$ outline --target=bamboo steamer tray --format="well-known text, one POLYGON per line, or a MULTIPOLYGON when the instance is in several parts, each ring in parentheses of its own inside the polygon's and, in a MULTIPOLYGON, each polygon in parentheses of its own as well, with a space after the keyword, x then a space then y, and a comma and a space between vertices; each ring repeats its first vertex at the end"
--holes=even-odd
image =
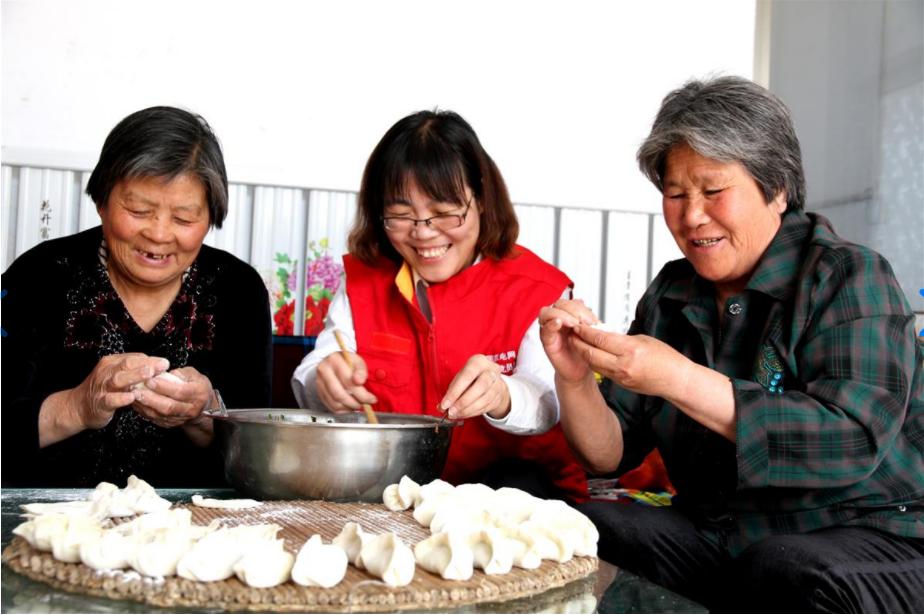
MULTIPOLYGON (((66 563, 55 560, 50 553, 36 550, 17 535, 2 554, 3 563, 14 571, 62 590, 117 600, 132 600, 159 607, 271 612, 390 612, 398 610, 421 610, 452 609, 466 605, 500 602, 538 595, 588 577, 598 569, 598 559, 593 557, 577 557, 561 564, 545 560, 538 570, 514 569, 506 575, 486 575, 478 569, 468 581, 448 581, 417 567, 411 585, 393 589, 369 574, 350 565, 343 581, 333 588, 303 587, 290 581, 272 588, 250 588, 233 577, 221 582, 201 583, 178 577, 149 578, 132 571, 96 571, 80 563, 66 563)), ((350 521, 358 522, 365 531, 373 533, 394 532, 410 547, 429 536, 428 530, 417 524, 410 511, 392 512, 380 504, 339 504, 320 501, 280 501, 245 510, 221 510, 178 504, 191 510, 194 524, 205 525, 216 519, 227 525, 273 523, 283 527, 278 536, 285 540, 287 550, 295 553, 312 534, 320 534, 327 543, 350 521)))

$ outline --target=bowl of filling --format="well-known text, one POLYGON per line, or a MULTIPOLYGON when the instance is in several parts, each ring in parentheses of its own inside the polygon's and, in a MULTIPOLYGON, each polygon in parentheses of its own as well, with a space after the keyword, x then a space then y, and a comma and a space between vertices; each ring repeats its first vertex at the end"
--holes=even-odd
POLYGON ((224 459, 225 476, 234 488, 247 495, 261 499, 314 499, 338 502, 380 502, 385 488, 406 475, 422 485, 439 477, 444 467, 453 430, 461 424, 430 416, 393 413, 377 413, 379 423, 369 423, 362 413, 335 414, 310 410, 270 409, 240 409, 209 413, 214 420, 215 437, 224 459))

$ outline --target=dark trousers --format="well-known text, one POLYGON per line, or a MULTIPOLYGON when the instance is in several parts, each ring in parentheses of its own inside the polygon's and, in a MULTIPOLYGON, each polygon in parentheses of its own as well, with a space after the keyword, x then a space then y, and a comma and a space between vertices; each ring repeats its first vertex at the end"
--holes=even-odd
POLYGON ((778 535, 751 545, 735 558, 725 548, 721 532, 700 528, 676 509, 605 502, 591 502, 577 507, 595 522, 600 532, 599 554, 602 559, 642 576, 700 603, 715 612, 751 612, 774 613, 812 612, 924 612, 924 539, 900 537, 870 528, 837 527, 804 534, 778 535))

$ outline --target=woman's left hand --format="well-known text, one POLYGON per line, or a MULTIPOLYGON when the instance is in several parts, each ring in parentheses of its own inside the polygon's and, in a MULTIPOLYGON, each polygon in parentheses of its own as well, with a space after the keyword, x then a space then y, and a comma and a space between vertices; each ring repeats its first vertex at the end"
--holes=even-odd
POLYGON ((169 428, 210 419, 201 416, 212 396, 212 386, 210 380, 193 367, 186 366, 169 372, 184 382, 177 382, 161 377, 152 378, 144 382, 145 386, 135 391, 136 400, 132 407, 141 415, 158 426, 169 428))
POLYGON ((646 335, 627 335, 605 332, 586 325, 574 327, 571 342, 594 370, 624 388, 639 394, 669 397, 685 390, 694 365, 690 360, 664 342, 646 335))
POLYGON ((451 382, 445 395, 440 404, 440 410, 446 412, 449 419, 462 419, 487 414, 496 419, 500 419, 506 416, 510 409, 510 395, 506 384, 501 377, 502 368, 483 354, 479 354, 471 356, 451 382))

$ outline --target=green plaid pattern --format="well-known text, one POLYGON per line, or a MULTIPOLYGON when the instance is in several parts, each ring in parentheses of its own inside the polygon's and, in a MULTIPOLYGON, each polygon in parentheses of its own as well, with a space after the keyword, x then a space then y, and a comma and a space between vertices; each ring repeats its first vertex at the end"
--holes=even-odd
POLYGON ((771 534, 802 532, 838 525, 864 525, 901 535, 924 537, 924 352, 914 330, 914 317, 887 261, 875 252, 839 238, 825 217, 790 211, 758 265, 745 291, 727 301, 720 326, 712 284, 698 277, 686 259, 667 263, 641 300, 630 333, 649 335, 663 340, 689 358, 729 376, 733 384, 737 417, 737 438, 734 444, 702 426, 662 399, 630 393, 605 380, 600 388, 622 424, 626 447, 618 473, 635 467, 654 446, 660 450, 678 494, 674 502, 706 527, 714 527, 733 553, 771 534))

